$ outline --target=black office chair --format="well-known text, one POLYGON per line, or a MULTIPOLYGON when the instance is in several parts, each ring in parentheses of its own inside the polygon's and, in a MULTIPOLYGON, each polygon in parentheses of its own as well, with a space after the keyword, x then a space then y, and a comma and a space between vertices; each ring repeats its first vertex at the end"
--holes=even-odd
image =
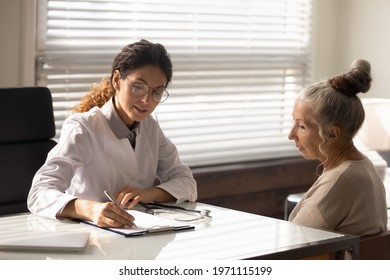
POLYGON ((43 164, 46 159, 48 151, 52 149, 57 143, 52 139, 55 135, 55 127, 51 92, 46 87, 26 87, 22 88, 0 88, 0 215, 19 213, 28 211, 26 202, 27 196, 31 186, 32 179, 36 172, 43 164))

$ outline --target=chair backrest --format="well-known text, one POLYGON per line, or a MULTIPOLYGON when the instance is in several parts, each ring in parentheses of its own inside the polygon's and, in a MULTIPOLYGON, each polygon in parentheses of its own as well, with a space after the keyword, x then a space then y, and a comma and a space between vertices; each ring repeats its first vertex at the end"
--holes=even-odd
POLYGON ((366 260, 390 260, 390 231, 386 231, 384 232, 372 235, 360 237, 359 259, 366 260))
POLYGON ((28 211, 26 202, 27 196, 31 186, 32 179, 36 172, 43 164, 46 159, 48 151, 54 147, 56 143, 52 138, 55 136, 55 126, 51 93, 48 88, 42 87, 25 87, 23 88, 0 88, 0 201, 0 215, 10 214, 24 212, 28 211))

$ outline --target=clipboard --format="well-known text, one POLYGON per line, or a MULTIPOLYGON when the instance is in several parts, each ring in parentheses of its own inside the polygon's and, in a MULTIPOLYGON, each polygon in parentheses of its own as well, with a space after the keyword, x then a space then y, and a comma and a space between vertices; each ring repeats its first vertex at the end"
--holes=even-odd
POLYGON ((121 235, 125 237, 133 237, 145 235, 149 234, 175 232, 194 229, 196 227, 193 225, 187 224, 153 215, 136 210, 126 210, 135 218, 135 222, 137 225, 137 227, 114 228, 108 227, 100 227, 90 221, 81 220, 81 223, 94 226, 99 228, 105 230, 121 235))

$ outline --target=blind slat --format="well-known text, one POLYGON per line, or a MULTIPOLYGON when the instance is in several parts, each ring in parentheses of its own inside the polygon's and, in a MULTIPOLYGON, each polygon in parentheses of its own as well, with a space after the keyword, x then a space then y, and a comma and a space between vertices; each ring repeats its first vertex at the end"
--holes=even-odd
POLYGON ((172 82, 168 89, 170 96, 168 100, 156 108, 155 114, 164 132, 176 145, 184 161, 191 166, 226 163, 298 155, 294 145, 286 138, 292 122, 291 114, 295 96, 311 79, 311 32, 312 0, 218 0, 200 1, 178 0, 145 0, 141 1, 119 0, 74 0, 70 1, 52 0, 38 1, 37 61, 38 65, 37 85, 48 86, 52 92, 58 138, 63 121, 71 114, 71 109, 88 91, 92 83, 99 83, 102 78, 110 76, 111 64, 114 57, 124 45, 142 39, 162 43, 171 55, 174 70, 172 82))

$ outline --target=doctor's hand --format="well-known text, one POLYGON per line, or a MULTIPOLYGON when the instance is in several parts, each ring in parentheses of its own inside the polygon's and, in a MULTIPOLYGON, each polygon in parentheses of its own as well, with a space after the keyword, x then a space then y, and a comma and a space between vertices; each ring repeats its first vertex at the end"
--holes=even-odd
POLYGON ((134 217, 127 212, 127 211, 111 202, 104 203, 98 203, 93 207, 92 216, 92 221, 97 225, 103 227, 112 227, 121 228, 126 226, 130 227, 134 227, 134 217))
POLYGON ((106 202, 104 203, 77 198, 71 201, 64 207, 63 211, 57 214, 57 218, 72 218, 91 221, 98 226, 103 227, 116 227, 118 228, 127 226, 132 227, 134 224, 134 217, 128 213, 128 212, 111 202, 106 202))
POLYGON ((175 201, 175 198, 170 194, 164 190, 160 188, 156 187, 152 187, 144 189, 139 188, 131 186, 127 186, 117 195, 117 200, 123 208, 130 200, 132 202, 128 206, 129 209, 133 208, 137 204, 140 202, 146 203, 153 202, 170 202, 175 201))

